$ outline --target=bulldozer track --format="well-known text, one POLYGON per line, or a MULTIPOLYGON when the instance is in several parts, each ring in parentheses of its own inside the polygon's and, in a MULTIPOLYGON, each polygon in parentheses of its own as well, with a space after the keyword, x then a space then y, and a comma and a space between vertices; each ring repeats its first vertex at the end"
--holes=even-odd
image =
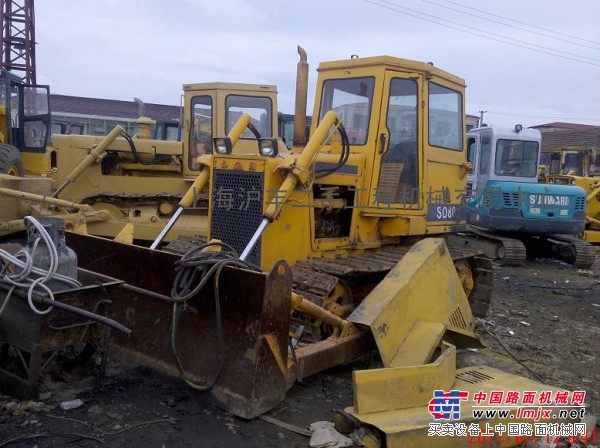
MULTIPOLYGON (((359 255, 343 258, 327 259, 317 258, 297 263, 292 269, 294 276, 294 290, 300 293, 320 297, 315 303, 323 302, 333 289, 336 279, 340 279, 354 283, 361 283, 373 276, 380 278, 389 272, 409 250, 409 247, 385 247, 380 249, 372 250, 359 255), (328 282, 323 275, 329 276, 328 282)), ((482 317, 486 314, 491 299, 493 284, 493 267, 490 259, 479 251, 464 247, 449 245, 450 255, 455 263, 462 260, 469 261, 476 287, 471 292, 469 299, 475 316, 482 317)), ((370 291, 362 291, 363 296, 370 291)))
MULTIPOLYGON (((386 247, 370 250, 361 254, 348 257, 331 259, 317 258, 296 263, 292 269, 293 277, 293 290, 300 294, 317 305, 322 306, 329 301, 332 293, 340 280, 352 285, 352 293, 354 301, 363 299, 376 283, 392 269, 409 250, 408 245, 398 247, 386 247)), ((451 257, 455 263, 465 260, 469 263, 475 285, 469 296, 469 300, 473 313, 477 317, 483 317, 487 312, 491 300, 493 285, 493 268, 491 260, 480 251, 467 247, 449 244, 448 246, 451 257)), ((207 243, 204 237, 187 237, 183 236, 162 248, 166 251, 178 254, 183 254, 201 244, 207 243)))

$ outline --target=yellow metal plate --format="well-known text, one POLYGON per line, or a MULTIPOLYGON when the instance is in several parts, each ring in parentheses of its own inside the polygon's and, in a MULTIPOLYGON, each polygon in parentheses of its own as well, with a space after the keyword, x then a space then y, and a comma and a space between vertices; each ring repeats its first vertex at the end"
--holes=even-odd
POLYGON ((353 385, 354 407, 357 414, 367 414, 426 405, 432 397, 432 390, 437 389, 448 390, 454 382, 456 373, 456 348, 449 344, 444 344, 442 354, 432 364, 354 371, 353 375, 353 385))
MULTIPOLYGON (((347 408, 346 411, 359 419, 362 423, 374 426, 385 433, 387 448, 414 447, 465 448, 475 445, 513 447, 523 442, 522 438, 515 437, 509 438, 506 433, 501 437, 491 437, 473 436, 468 433, 464 436, 429 436, 430 423, 438 422, 447 423, 465 423, 468 428, 471 423, 476 423, 482 432, 486 430, 486 424, 493 428, 499 424, 519 423, 532 424, 541 422, 548 423, 565 423, 579 421, 579 417, 567 418, 558 418, 561 411, 571 412, 573 408, 568 406, 553 406, 550 418, 537 421, 524 418, 517 413, 517 406, 512 406, 509 417, 477 418, 473 417, 473 411, 479 409, 472 399, 474 394, 481 392, 489 395, 492 391, 505 393, 512 391, 535 391, 537 395, 533 404, 522 407, 537 412, 538 408, 550 409, 549 405, 545 407, 539 402, 539 393, 543 391, 550 392, 553 397, 556 392, 563 392, 564 390, 537 382, 521 376, 510 374, 485 366, 464 368, 457 371, 456 380, 451 389, 468 392, 468 399, 460 403, 460 420, 434 420, 427 405, 405 409, 382 412, 360 413, 354 408, 347 408)), ((429 392, 433 398, 433 388, 429 392)))
POLYGON ((370 326, 385 367, 403 366, 402 357, 412 360, 425 360, 431 353, 431 346, 429 342, 403 346, 404 342, 410 334, 416 322, 425 322, 443 324, 449 329, 455 329, 463 333, 472 333, 473 323, 473 316, 458 275, 443 239, 435 238, 428 238, 414 245, 411 249, 354 311, 348 318, 353 323, 370 326))

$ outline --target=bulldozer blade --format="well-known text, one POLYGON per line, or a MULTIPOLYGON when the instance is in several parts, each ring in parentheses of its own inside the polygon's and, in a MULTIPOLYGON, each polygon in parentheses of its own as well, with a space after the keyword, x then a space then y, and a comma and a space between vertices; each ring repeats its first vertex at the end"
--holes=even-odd
MULTIPOLYGON (((278 262, 270 274, 229 267, 222 271, 219 284, 222 331, 225 342, 225 353, 220 352, 216 322, 214 289, 212 285, 188 301, 175 329, 175 347, 187 379, 197 384, 207 384, 218 378, 210 392, 217 405, 242 418, 253 418, 271 409, 283 400, 288 387, 286 381, 289 325, 290 317, 291 271, 285 262, 278 262)), ((90 236, 68 233, 67 244, 76 251, 80 265, 125 281, 126 285, 112 297, 114 318, 132 329, 131 337, 113 336, 113 349, 119 356, 170 374, 179 375, 171 340, 174 305, 169 293, 175 277, 174 264, 180 257, 176 255, 90 236)))

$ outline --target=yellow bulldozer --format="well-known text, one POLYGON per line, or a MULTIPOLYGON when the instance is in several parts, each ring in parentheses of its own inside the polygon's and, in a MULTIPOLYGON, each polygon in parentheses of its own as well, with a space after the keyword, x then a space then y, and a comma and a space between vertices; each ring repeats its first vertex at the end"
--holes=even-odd
MULTIPOLYGON (((139 133, 132 137, 117 133, 101 155, 75 178, 71 174, 88 155, 91 149, 103 141, 102 137, 74 135, 55 135, 48 150, 56 154, 58 170, 56 177, 58 185, 68 184, 56 195, 62 199, 89 205, 96 211, 106 211, 112 219, 94 222, 87 228, 90 233, 103 236, 115 236, 127 222, 134 225, 136 239, 152 241, 176 209, 179 202, 199 173, 198 156, 212 152, 212 140, 214 136, 228 133, 243 111, 251 116, 250 124, 241 135, 236 150, 242 152, 255 151, 257 136, 266 137, 277 135, 277 107, 275 86, 225 83, 184 84, 184 117, 182 125, 182 142, 151 139, 152 120, 144 116, 138 120, 139 133)), ((178 229, 173 236, 197 234, 202 227, 197 223, 206 213, 205 199, 199 196, 195 198, 195 210, 189 210, 178 223, 178 229)))
POLYGON ((586 210, 586 226, 582 237, 586 241, 592 244, 600 245, 600 177, 584 176, 579 176, 571 172, 568 174, 549 174, 546 179, 548 183, 563 185, 574 185, 583 188, 586 192, 587 197, 586 210))
MULTIPOLYGON (((276 124, 274 115, 275 89, 260 87, 255 94, 230 94, 220 98, 217 87, 190 86, 186 98, 182 143, 148 139, 149 127, 142 127, 137 138, 119 137, 119 128, 105 139, 77 136, 58 136, 53 144, 60 173, 69 162, 74 169, 62 178, 54 206, 121 215, 119 226, 137 217, 136 235, 153 242, 150 248, 67 231, 67 245, 76 251, 79 266, 123 281, 111 295, 112 317, 132 331, 130 335, 113 334, 114 354, 180 376, 195 390, 210 391, 216 403, 239 417, 253 418, 277 406, 296 380, 355 359, 377 347, 385 368, 373 373, 354 373, 355 415, 377 417, 380 411, 415 408, 430 403, 433 389, 468 388, 491 390, 522 386, 524 391, 542 387, 506 376, 499 384, 500 372, 483 368, 457 373, 455 364, 456 346, 479 347, 474 316, 485 316, 491 300, 493 274, 491 261, 477 251, 445 243, 442 237, 465 226, 466 175, 469 169, 464 138, 464 80, 430 64, 385 56, 320 63, 310 140, 305 143, 307 67, 303 60, 299 66, 294 145, 290 151, 272 134, 276 124), (182 234, 182 229, 207 238, 174 247, 185 255, 175 255, 169 239, 182 234)), ((431 419, 426 407, 409 420, 408 434, 421 433, 431 419)), ((389 436, 401 429, 391 419, 389 436)), ((115 228, 97 233, 113 235, 115 228)))
POLYGON ((542 159, 545 164, 545 168, 540 182, 545 182, 554 184, 579 186, 585 190, 587 196, 586 211, 586 227, 582 237, 586 241, 593 244, 600 244, 600 153, 598 149, 590 148, 564 147, 551 150, 542 154, 542 159))
MULTIPOLYGON (((295 144, 290 152, 277 138, 267 137, 243 141, 254 121, 244 106, 235 125, 213 133, 213 151, 188 161, 197 177, 152 247, 160 249, 186 206, 196 207, 196 196, 206 201, 206 216, 189 214, 187 224, 205 232, 209 244, 191 247, 183 257, 168 252, 71 233, 67 239, 83 266, 126 281, 125 294, 114 299, 115 319, 132 328, 132 338, 114 337, 122 355, 182 376, 194 389, 210 390, 217 401, 233 413, 247 418, 257 416, 280 402, 294 381, 365 354, 375 341, 387 364, 396 365, 424 364, 430 360, 442 340, 461 345, 477 345, 473 317, 485 315, 491 298, 493 275, 490 259, 465 247, 446 247, 441 237, 464 225, 464 199, 468 167, 464 139, 464 80, 429 64, 385 56, 320 63, 311 135, 306 145, 295 144), (254 151, 237 151, 238 144, 254 144, 254 151)), ((103 162, 106 168, 88 176, 91 185, 111 175, 110 166, 137 174, 138 164, 103 162)), ((163 149, 155 151, 138 139, 138 153, 172 155, 163 149)), ((301 67, 298 78, 300 87, 307 85, 307 67, 301 67)), ((295 141, 303 140, 305 125, 300 118, 295 141)), ((69 146, 56 141, 60 157, 67 157, 69 146)), ((127 142, 116 141, 113 146, 130 155, 127 142)), ((64 138, 85 152, 76 135, 64 138)), ((190 135, 191 116, 184 120, 184 135, 190 135)), ((298 118, 307 116, 301 105, 294 114, 298 118)), ((138 184, 154 180, 140 176, 138 184)))

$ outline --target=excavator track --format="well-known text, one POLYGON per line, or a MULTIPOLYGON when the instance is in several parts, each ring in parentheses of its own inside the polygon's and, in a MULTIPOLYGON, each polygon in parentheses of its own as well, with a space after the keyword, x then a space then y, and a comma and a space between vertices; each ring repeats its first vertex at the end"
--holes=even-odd
POLYGON ((482 251, 487 254, 490 258, 501 260, 502 264, 508 266, 520 266, 526 261, 527 255, 527 250, 525 244, 518 239, 500 235, 474 228, 469 228, 468 232, 461 233, 449 236, 448 241, 454 244, 461 244, 467 247, 472 247, 473 249, 482 251))
MULTIPOLYGON (((409 250, 408 245, 398 247, 384 247, 348 257, 331 259, 317 258, 296 263, 292 269, 293 279, 293 290, 314 303, 346 318, 349 310, 358 304, 372 289, 400 260, 409 250)), ((467 247, 449 244, 448 248, 455 265, 467 266, 467 277, 472 280, 472 290, 466 291, 474 317, 485 317, 490 304, 493 286, 493 268, 491 259, 480 251, 467 247)), ((299 314, 293 314, 292 319, 296 328, 302 327, 302 338, 314 341, 322 339, 322 329, 320 323, 299 314)), ((181 255, 207 241, 202 237, 190 237, 182 236, 164 247, 163 250, 181 255)))
POLYGON ((521 266, 526 261, 526 246, 520 241, 515 239, 502 237, 498 239, 500 245, 498 248, 498 257, 502 262, 502 264, 509 266, 521 266))
POLYGON ((548 243, 551 244, 553 255, 562 260, 563 261, 573 264, 575 267, 585 269, 592 267, 595 261, 595 252, 593 246, 587 242, 577 238, 559 235, 552 235, 547 238, 548 243))

